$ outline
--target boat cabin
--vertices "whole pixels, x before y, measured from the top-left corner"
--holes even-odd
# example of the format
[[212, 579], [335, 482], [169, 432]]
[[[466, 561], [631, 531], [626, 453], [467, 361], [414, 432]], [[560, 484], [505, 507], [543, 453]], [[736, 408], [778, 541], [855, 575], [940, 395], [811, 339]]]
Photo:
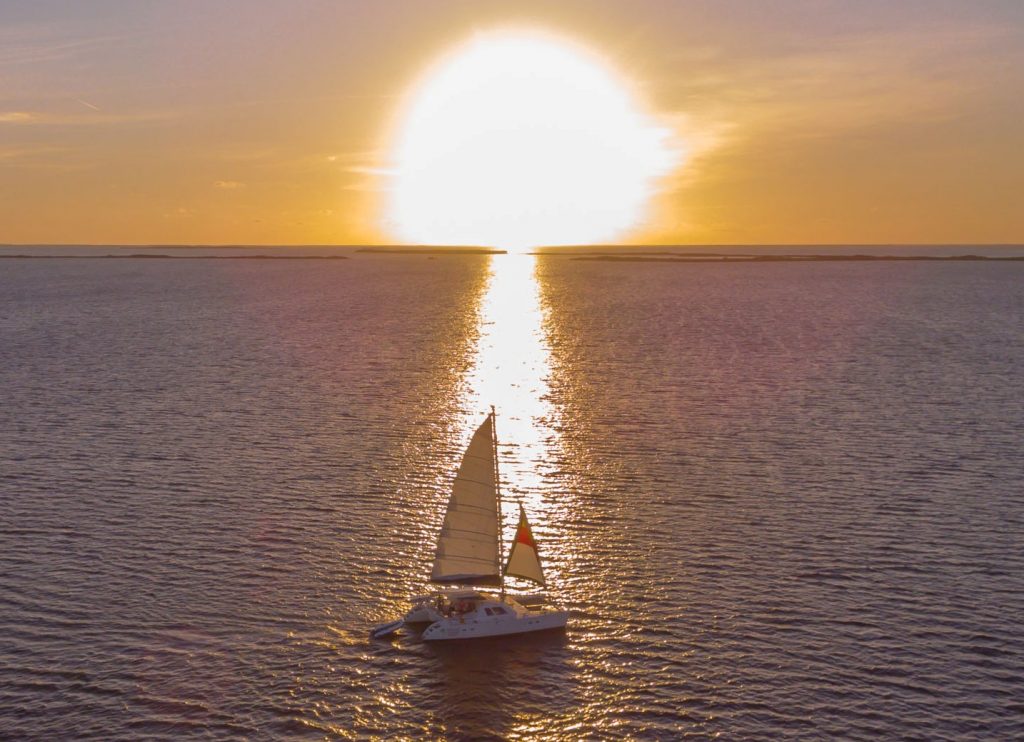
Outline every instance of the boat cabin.
[[[493, 601], [490, 597], [480, 593], [475, 590], [460, 589], [444, 591], [437, 594], [434, 600], [434, 609], [441, 615], [446, 617], [457, 616], [462, 616], [477, 612], [479, 606], [483, 603]], [[486, 615], [491, 615], [489, 611]]]
[[511, 612], [506, 608], [502, 606], [490, 606], [483, 608], [485, 615], [490, 616], [506, 615]]

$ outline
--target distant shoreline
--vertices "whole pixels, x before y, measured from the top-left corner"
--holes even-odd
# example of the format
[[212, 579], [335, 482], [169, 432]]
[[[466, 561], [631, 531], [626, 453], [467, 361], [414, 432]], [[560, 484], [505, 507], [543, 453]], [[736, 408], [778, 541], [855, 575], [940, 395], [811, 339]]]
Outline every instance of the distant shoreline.
[[[551, 253], [529, 253], [540, 258], [566, 259], [572, 261], [627, 263], [691, 263], [698, 264], [851, 262], [1024, 262], [1024, 256], [986, 256], [982, 255], [924, 256], [872, 255], [859, 254], [837, 255], [766, 255], [696, 253], [688, 255], [673, 253], [646, 253], [635, 255], [609, 254]], [[325, 261], [350, 260], [348, 255], [180, 255], [137, 253], [92, 255], [16, 254], [0, 254], [0, 260], [235, 260], [276, 261], [302, 260]], [[355, 252], [382, 255], [423, 255], [427, 256], [506, 255], [506, 251], [475, 249], [362, 249]]]
[[[904, 256], [855, 254], [851, 255], [732, 255], [724, 254], [712, 256], [706, 253], [699, 253], [689, 256], [676, 254], [652, 255], [620, 255], [606, 254], [563, 256], [575, 261], [622, 262], [692, 263], [783, 262], [840, 262], [863, 261], [960, 261], [1024, 261], [1024, 256], [1000, 256], [994, 257], [978, 255], [938, 256]], [[543, 257], [557, 257], [550, 253], [542, 253]]]
[[349, 256], [335, 255], [189, 255], [173, 255], [161, 254], [133, 253], [118, 255], [113, 254], [97, 255], [60, 255], [0, 254], [0, 259], [71, 259], [75, 260], [84, 259], [157, 259], [180, 260], [349, 260]]
[[508, 251], [493, 248], [431, 247], [391, 247], [381, 246], [379, 247], [365, 247], [355, 250], [356, 253], [388, 254], [403, 255], [503, 255]]

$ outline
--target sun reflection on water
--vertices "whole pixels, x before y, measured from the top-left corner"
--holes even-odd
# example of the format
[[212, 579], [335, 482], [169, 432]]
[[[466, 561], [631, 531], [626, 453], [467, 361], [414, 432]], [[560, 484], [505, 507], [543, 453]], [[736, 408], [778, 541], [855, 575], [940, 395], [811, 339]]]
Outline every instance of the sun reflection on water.
[[[535, 271], [537, 258], [531, 255], [511, 254], [491, 256], [488, 282], [480, 307], [480, 331], [471, 368], [466, 377], [463, 408], [470, 412], [463, 429], [472, 431], [493, 404], [496, 409], [506, 537], [516, 523], [516, 503], [522, 501], [537, 533], [542, 534], [555, 526], [550, 520], [553, 514], [544, 490], [544, 473], [558, 457], [557, 410], [552, 403], [548, 379], [551, 373], [550, 351], [544, 331], [544, 318]], [[547, 569], [549, 582], [555, 576]], [[543, 559], [544, 542], [540, 544]]]

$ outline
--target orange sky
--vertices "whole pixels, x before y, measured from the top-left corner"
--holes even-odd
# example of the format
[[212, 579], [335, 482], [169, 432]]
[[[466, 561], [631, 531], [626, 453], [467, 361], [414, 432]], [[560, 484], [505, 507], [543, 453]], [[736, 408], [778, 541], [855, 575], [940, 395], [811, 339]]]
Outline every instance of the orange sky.
[[692, 243], [1024, 243], [1024, 4], [1017, 2], [656, 2], [421, 2], [93, 2], [6, 2], [0, 9], [0, 243], [183, 243], [332, 244], [394, 241], [382, 227], [382, 204], [388, 196], [386, 135], [407, 88], [433, 59], [476, 32], [517, 24], [550, 29], [595, 51], [622, 74], [660, 122], [673, 129], [694, 155], [662, 184], [649, 220], [628, 237], [633, 242]]

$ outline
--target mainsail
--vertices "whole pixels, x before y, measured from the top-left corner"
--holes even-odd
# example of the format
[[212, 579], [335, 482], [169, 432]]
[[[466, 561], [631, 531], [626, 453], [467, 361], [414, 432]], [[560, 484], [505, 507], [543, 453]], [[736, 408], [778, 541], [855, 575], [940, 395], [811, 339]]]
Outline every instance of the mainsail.
[[480, 585], [499, 585], [501, 581], [498, 512], [493, 430], [493, 417], [489, 415], [473, 436], [456, 475], [437, 547], [431, 578], [432, 582]]
[[520, 502], [520, 517], [515, 537], [512, 543], [505, 571], [506, 575], [524, 578], [544, 586], [545, 582], [535, 542], [523, 507]]

